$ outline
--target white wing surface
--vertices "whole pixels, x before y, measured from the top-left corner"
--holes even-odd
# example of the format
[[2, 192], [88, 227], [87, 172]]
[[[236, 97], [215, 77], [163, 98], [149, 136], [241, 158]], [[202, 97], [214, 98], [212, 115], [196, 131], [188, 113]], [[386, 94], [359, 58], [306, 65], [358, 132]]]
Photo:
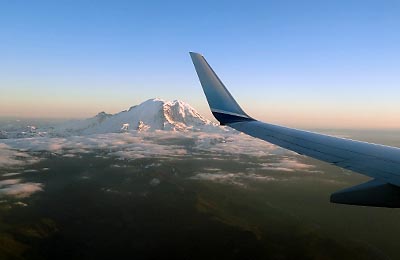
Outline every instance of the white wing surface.
[[216, 119], [223, 125], [227, 125], [239, 131], [295, 152], [350, 170], [369, 176], [374, 179], [369, 182], [334, 193], [331, 197], [331, 202], [357, 205], [387, 207], [400, 207], [400, 149], [398, 148], [341, 138], [261, 122], [254, 119], [245, 113], [234, 99], [202, 55], [191, 52], [190, 54], [211, 110]]

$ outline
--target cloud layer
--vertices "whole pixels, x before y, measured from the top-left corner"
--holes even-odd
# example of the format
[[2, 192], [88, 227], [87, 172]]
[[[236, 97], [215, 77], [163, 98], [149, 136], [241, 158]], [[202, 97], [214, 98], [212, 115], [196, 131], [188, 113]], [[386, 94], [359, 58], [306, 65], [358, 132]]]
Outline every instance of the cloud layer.
[[[240, 184], [244, 180], [275, 181], [276, 177], [268, 176], [265, 172], [275, 171], [288, 172], [300, 171], [307, 172], [314, 171], [314, 166], [303, 163], [298, 155], [263, 141], [241, 134], [229, 132], [211, 133], [195, 132], [154, 131], [156, 132], [138, 132], [99, 134], [84, 136], [74, 136], [62, 138], [45, 138], [41, 137], [33, 138], [0, 140], [0, 168], [11, 170], [3, 174], [3, 178], [21, 174], [17, 172], [27, 173], [21, 167], [36, 163], [50, 154], [66, 157], [73, 157], [85, 154], [92, 153], [99, 157], [112, 158], [123, 160], [134, 160], [144, 158], [156, 158], [168, 160], [198, 159], [211, 160], [226, 160], [246, 163], [249, 167], [247, 173], [228, 172], [215, 168], [206, 168], [204, 172], [199, 172], [190, 179]], [[36, 183], [22, 183], [22, 179], [0, 180], [0, 195], [6, 195], [24, 197], [43, 189], [43, 185]]]
[[102, 152], [109, 156], [114, 156], [126, 159], [131, 159], [156, 156], [161, 157], [180, 157], [189, 154], [203, 153], [214, 154], [237, 155], [244, 155], [256, 157], [267, 156], [271, 154], [291, 154], [286, 151], [268, 143], [240, 134], [223, 133], [179, 132], [158, 131], [154, 132], [134, 132], [122, 134], [118, 133], [102, 134], [83, 136], [75, 136], [64, 138], [37, 138], [15, 139], [8, 139], [0, 141], [0, 167], [17, 166], [23, 164], [30, 164], [36, 162], [37, 158], [32, 155], [36, 152], [48, 152], [68, 156], [74, 154], [96, 152]]

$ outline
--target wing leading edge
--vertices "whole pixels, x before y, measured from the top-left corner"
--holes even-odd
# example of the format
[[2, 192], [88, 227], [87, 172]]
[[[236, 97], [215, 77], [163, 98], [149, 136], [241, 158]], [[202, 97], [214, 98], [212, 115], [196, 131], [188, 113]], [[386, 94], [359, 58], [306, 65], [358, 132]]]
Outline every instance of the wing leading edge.
[[247, 115], [237, 103], [202, 55], [191, 52], [190, 54], [211, 110], [216, 119], [223, 125], [227, 125], [239, 131], [295, 152], [350, 170], [369, 176], [374, 179], [369, 182], [339, 191], [331, 195], [331, 202], [346, 204], [385, 207], [400, 207], [400, 149], [398, 148], [330, 136], [261, 122]]

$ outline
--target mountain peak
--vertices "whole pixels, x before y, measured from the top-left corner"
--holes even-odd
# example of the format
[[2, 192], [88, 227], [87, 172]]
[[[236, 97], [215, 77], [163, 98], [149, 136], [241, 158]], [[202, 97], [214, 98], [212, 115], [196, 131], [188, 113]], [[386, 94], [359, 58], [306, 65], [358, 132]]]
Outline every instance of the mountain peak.
[[199, 131], [217, 127], [217, 125], [201, 116], [194, 108], [187, 103], [180, 100], [166, 101], [160, 98], [153, 98], [131, 107], [127, 110], [114, 114], [109, 114], [101, 112], [94, 117], [84, 120], [71, 122], [61, 128], [73, 134], [90, 134], [116, 132], [139, 131], [164, 130], [177, 131]]
[[111, 114], [106, 113], [103, 111], [99, 113], [94, 117], [98, 120], [99, 124], [100, 123], [109, 117], [110, 117], [113, 115]]
[[155, 97], [157, 98], [152, 98], [145, 101], [143, 103], [152, 101], [153, 102], [165, 102], [165, 100], [161, 98]]

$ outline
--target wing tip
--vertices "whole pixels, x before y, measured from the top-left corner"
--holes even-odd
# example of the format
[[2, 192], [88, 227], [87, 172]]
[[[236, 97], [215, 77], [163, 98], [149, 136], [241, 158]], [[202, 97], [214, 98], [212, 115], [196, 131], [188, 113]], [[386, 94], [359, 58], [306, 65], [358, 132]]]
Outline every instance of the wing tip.
[[204, 92], [210, 107], [211, 111], [216, 119], [223, 125], [232, 123], [237, 122], [245, 121], [254, 120], [244, 112], [229, 92], [208, 63], [202, 54], [194, 52], [189, 52]]
[[197, 52], [194, 52], [190, 51], [189, 53], [192, 58], [195, 57], [203, 57], [203, 55]]

